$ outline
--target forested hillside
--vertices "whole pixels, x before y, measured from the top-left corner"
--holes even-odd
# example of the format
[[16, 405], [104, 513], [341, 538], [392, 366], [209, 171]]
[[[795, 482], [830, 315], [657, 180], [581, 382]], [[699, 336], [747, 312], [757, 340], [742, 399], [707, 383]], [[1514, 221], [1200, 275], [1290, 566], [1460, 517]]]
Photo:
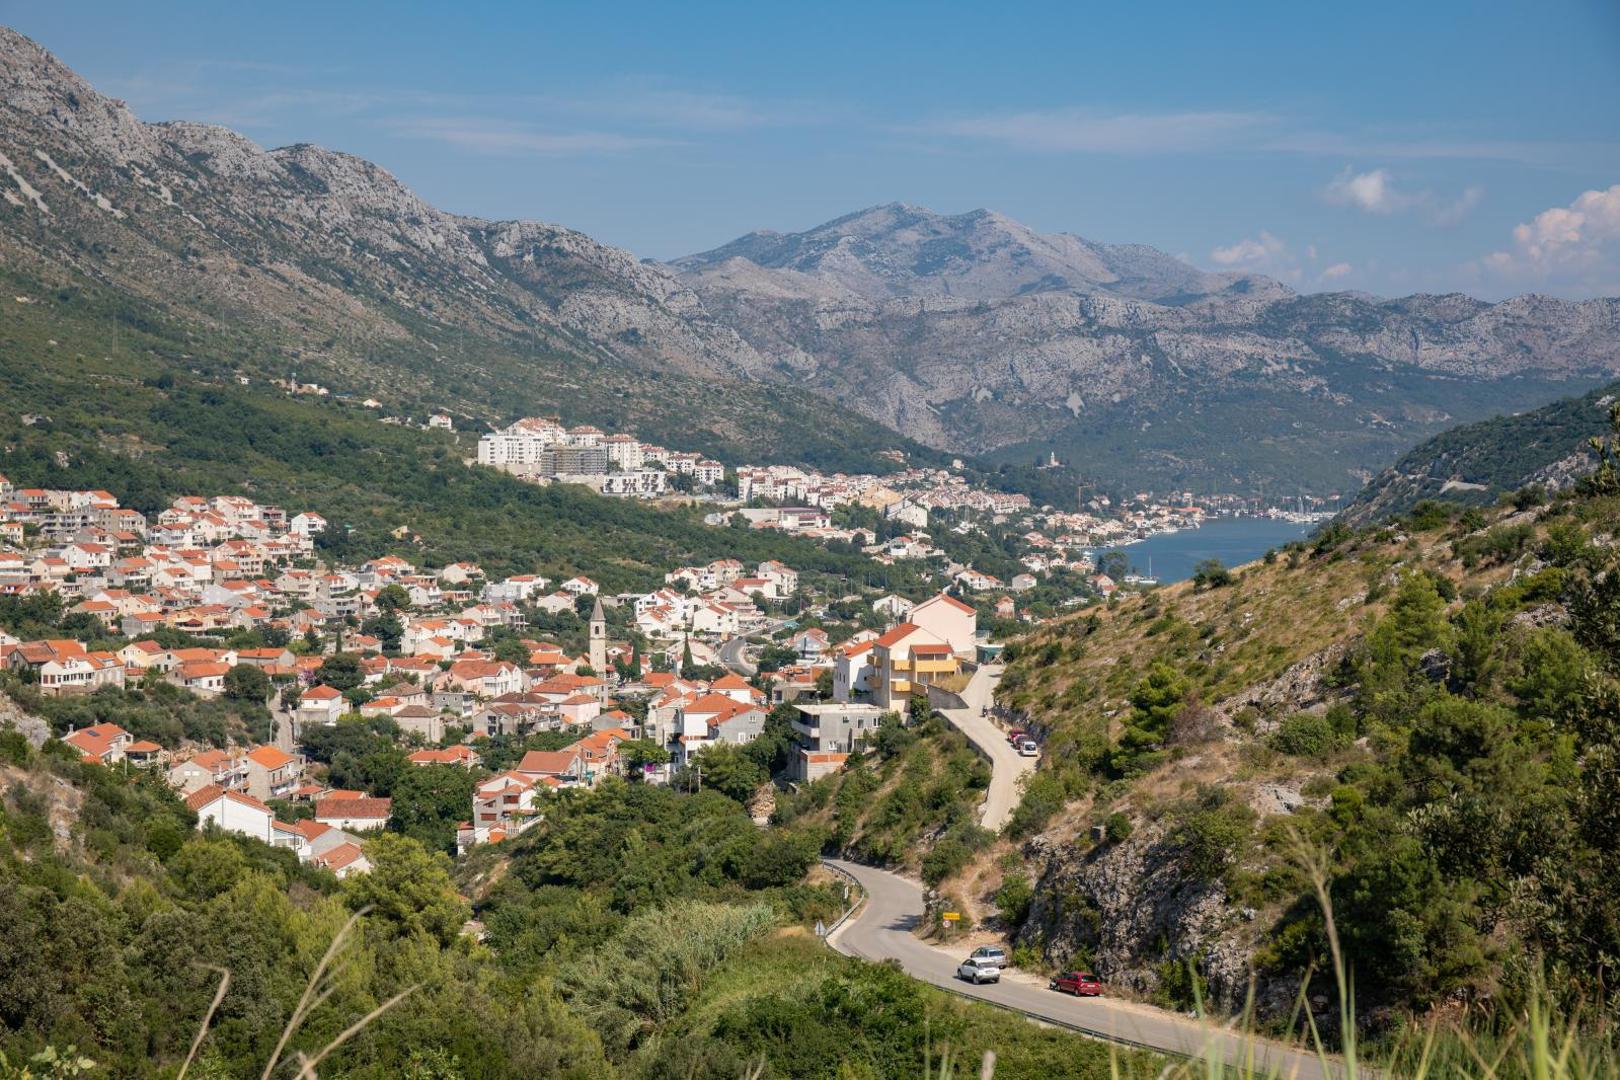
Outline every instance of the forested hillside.
[[1345, 522], [1359, 526], [1410, 510], [1419, 500], [1434, 498], [1474, 505], [1487, 505], [1501, 495], [1531, 485], [1565, 488], [1597, 464], [1588, 441], [1603, 430], [1620, 384], [1610, 384], [1576, 397], [1566, 398], [1534, 410], [1456, 427], [1418, 445], [1370, 481], [1344, 513]]
[[[949, 1053], [968, 1061], [997, 1048], [1000, 1077], [1108, 1077], [1111, 1057], [1127, 1076], [1154, 1077], [1163, 1062], [1022, 1024], [924, 987], [894, 971], [837, 956], [804, 928], [841, 910], [840, 888], [806, 877], [823, 838], [815, 829], [760, 830], [728, 796], [610, 782], [599, 790], [558, 795], [543, 822], [508, 848], [487, 849], [458, 868], [409, 837], [387, 832], [367, 844], [372, 871], [341, 882], [255, 840], [195, 832], [195, 817], [161, 781], [87, 764], [55, 742], [36, 752], [17, 733], [0, 731], [0, 1062], [0, 1076], [31, 1061], [37, 1075], [171, 1075], [195, 1048], [190, 1077], [260, 1076], [270, 1062], [320, 1058], [320, 1076], [458, 1080], [476, 1077], [786, 1077], [922, 1075]], [[52, 1062], [79, 1062], [80, 1072], [58, 1072]]]
[[1254, 971], [1262, 1011], [1286, 1019], [1303, 980], [1325, 994], [1333, 968], [1312, 879], [1320, 873], [1336, 914], [1363, 1016], [1378, 1030], [1405, 1013], [1463, 1005], [1489, 1026], [1496, 1009], [1511, 1017], [1543, 983], [1568, 1007], [1610, 1008], [1620, 941], [1620, 864], [1614, 843], [1620, 754], [1620, 566], [1611, 541], [1620, 519], [1620, 490], [1610, 449], [1597, 476], [1556, 497], [1529, 490], [1509, 505], [1480, 509], [1425, 503], [1383, 526], [1356, 531], [1340, 525], [1235, 572], [1216, 572], [1041, 629], [1015, 645], [1002, 699], [1044, 736], [1044, 757], [1010, 829], [1022, 847], [1006, 874], [975, 878], [975, 901], [992, 910], [1000, 881], [1022, 880], [1017, 904], [1000, 904], [1004, 927], [1019, 945], [1053, 964], [1095, 965], [1104, 976], [1168, 1003], [1188, 1003], [1199, 984], [1227, 1008], [1241, 1008]]
[[[652, 586], [670, 566], [722, 557], [783, 560], [801, 571], [837, 573], [859, 582], [876, 568], [859, 554], [770, 534], [704, 527], [696, 510], [658, 510], [633, 500], [614, 500], [566, 486], [542, 488], [462, 463], [473, 454], [469, 438], [379, 423], [376, 412], [338, 401], [292, 396], [261, 378], [240, 382], [232, 345], [221, 339], [202, 339], [98, 289], [68, 289], [44, 294], [15, 278], [5, 278], [4, 294], [23, 289], [35, 302], [0, 304], [0, 451], [0, 472], [18, 486], [105, 488], [142, 512], [155, 513], [177, 495], [240, 493], [298, 511], [311, 508], [342, 527], [322, 538], [330, 557], [371, 556], [396, 549], [433, 566], [460, 560], [478, 561], [493, 573], [539, 572], [562, 579], [584, 571], [610, 590]], [[418, 539], [394, 536], [402, 526]]]

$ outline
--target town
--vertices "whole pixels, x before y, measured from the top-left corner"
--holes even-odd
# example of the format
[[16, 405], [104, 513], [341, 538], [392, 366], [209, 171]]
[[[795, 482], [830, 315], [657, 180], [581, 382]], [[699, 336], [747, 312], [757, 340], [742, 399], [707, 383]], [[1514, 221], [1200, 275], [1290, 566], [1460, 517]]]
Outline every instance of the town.
[[[200, 736], [108, 720], [51, 732], [88, 761], [164, 774], [206, 825], [251, 835], [343, 876], [365, 870], [364, 834], [391, 821], [390, 794], [336, 784], [328, 745], [352, 725], [376, 745], [393, 743], [408, 767], [471, 770], [477, 781], [454, 834], [457, 851], [512, 836], [540, 819], [547, 793], [619, 775], [650, 783], [680, 782], [719, 747], [746, 748], [775, 720], [792, 732], [784, 777], [808, 781], [838, 770], [889, 715], [904, 715], [914, 698], [960, 690], [967, 668], [996, 648], [980, 635], [978, 608], [950, 594], [821, 600], [794, 569], [775, 560], [748, 566], [729, 558], [671, 569], [651, 592], [607, 595], [585, 575], [558, 582], [533, 574], [489, 580], [478, 566], [462, 562], [427, 570], [391, 554], [346, 567], [321, 557], [327, 520], [231, 496], [180, 498], [150, 521], [106, 491], [17, 489], [0, 477], [0, 610], [16, 630], [30, 624], [48, 631], [35, 639], [0, 630], [0, 668], [8, 690], [43, 711], [103, 695], [114, 712], [128, 694], [233, 704], [232, 722]], [[904, 558], [909, 541], [882, 547], [883, 558]], [[987, 584], [965, 569], [954, 584]], [[988, 606], [1010, 616], [1010, 596]]]

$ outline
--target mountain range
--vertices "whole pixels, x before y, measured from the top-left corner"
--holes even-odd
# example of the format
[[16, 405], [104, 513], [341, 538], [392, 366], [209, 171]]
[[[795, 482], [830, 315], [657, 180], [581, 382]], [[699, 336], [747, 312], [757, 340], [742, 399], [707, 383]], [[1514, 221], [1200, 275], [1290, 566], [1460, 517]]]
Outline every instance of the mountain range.
[[1091, 479], [1146, 487], [1349, 489], [1414, 442], [1456, 422], [1529, 407], [1620, 373], [1620, 300], [1568, 302], [1529, 295], [1493, 305], [1457, 295], [1382, 300], [1355, 294], [1300, 295], [1264, 275], [1208, 273], [1152, 248], [1041, 234], [990, 210], [948, 216], [900, 204], [872, 208], [796, 234], [752, 233], [714, 250], [660, 265], [550, 223], [480, 220], [435, 209], [374, 163], [304, 143], [267, 151], [228, 129], [186, 122], [144, 123], [26, 37], [0, 29], [0, 270], [19, 291], [88, 289], [126, 321], [176, 327], [196, 343], [195, 364], [317, 380], [402, 410], [447, 409], [477, 423], [546, 410], [735, 459], [792, 456], [835, 466], [867, 465], [883, 448], [973, 454], [1021, 464], [1054, 451]]

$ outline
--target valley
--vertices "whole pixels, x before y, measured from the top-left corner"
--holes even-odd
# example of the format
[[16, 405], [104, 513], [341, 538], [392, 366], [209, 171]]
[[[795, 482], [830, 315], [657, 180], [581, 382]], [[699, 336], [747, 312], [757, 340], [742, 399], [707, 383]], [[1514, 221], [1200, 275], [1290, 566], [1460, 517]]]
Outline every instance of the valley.
[[[1211, 63], [1230, 25], [1259, 50], [1258, 21], [1203, 10], [1143, 30], [1100, 8], [1060, 32], [1056, 12], [89, 12], [65, 29], [48, 10], [0, 27], [0, 1079], [1193, 1080], [1194, 1076], [1593, 1080], [1620, 1074], [1620, 191], [1606, 142], [1510, 137], [1507, 108], [1443, 138], [1407, 68], [1486, 99], [1472, 68], [1493, 13], [1401, 11], [1398, 107], [1379, 124], [1305, 122], [1338, 83], [1325, 11], [1276, 13], [1310, 79]], [[1539, 69], [1518, 98], [1601, 136], [1602, 82], [1587, 110], [1551, 110]]]

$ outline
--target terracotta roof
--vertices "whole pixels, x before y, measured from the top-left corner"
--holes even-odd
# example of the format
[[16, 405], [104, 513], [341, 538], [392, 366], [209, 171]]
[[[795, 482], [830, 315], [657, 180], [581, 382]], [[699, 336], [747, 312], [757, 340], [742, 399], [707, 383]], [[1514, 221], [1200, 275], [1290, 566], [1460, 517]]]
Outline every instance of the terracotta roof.
[[906, 637], [920, 629], [917, 625], [909, 622], [904, 622], [895, 626], [875, 640], [872, 644], [886, 648], [891, 647], [901, 641]]
[[267, 814], [272, 814], [270, 808], [258, 800], [243, 793], [225, 789], [215, 784], [209, 784], [186, 798], [185, 802], [190, 810], [199, 811], [221, 798], [228, 799], [261, 811]]
[[533, 750], [525, 753], [517, 768], [520, 773], [557, 775], [567, 773], [574, 769], [579, 755], [575, 752], [567, 751], [543, 751]]
[[390, 813], [391, 799], [370, 797], [335, 799], [329, 798], [315, 802], [315, 813], [317, 821], [323, 817], [330, 817], [342, 819], [355, 818], [378, 820], [386, 820]]
[[973, 614], [977, 613], [973, 607], [946, 593], [941, 593], [929, 601], [925, 601], [921, 606], [938, 601], [943, 601], [963, 612]]
[[344, 842], [311, 859], [317, 864], [335, 872], [352, 864], [363, 856], [362, 847], [352, 842]]
[[267, 769], [277, 769], [295, 760], [292, 756], [275, 747], [268, 745], [263, 745], [249, 752], [246, 756], [254, 762]]

